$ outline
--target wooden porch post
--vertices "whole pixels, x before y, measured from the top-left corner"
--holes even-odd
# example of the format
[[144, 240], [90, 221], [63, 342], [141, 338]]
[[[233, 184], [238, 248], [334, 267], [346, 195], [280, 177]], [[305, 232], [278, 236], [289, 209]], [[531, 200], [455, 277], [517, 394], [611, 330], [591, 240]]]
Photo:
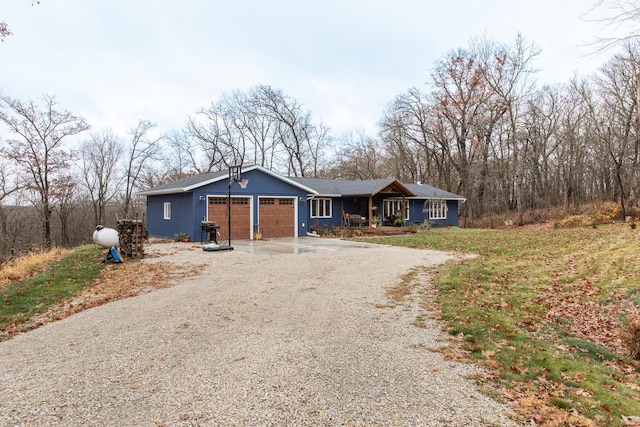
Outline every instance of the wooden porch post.
[[373, 197], [371, 195], [369, 196], [368, 209], [369, 226], [370, 228], [372, 224], [373, 214], [373, 200], [372, 202]]

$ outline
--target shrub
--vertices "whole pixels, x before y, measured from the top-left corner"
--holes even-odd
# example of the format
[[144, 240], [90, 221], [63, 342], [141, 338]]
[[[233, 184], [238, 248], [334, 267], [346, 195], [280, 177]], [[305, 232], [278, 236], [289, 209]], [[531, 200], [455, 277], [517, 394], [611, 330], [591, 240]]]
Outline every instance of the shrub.
[[573, 215], [563, 219], [555, 224], [556, 228], [567, 228], [588, 227], [593, 227], [594, 223], [597, 224], [593, 219], [587, 216], [581, 215]]
[[601, 204], [593, 215], [593, 219], [599, 223], [611, 223], [617, 217], [619, 213], [620, 207], [617, 203], [611, 202], [605, 202]]

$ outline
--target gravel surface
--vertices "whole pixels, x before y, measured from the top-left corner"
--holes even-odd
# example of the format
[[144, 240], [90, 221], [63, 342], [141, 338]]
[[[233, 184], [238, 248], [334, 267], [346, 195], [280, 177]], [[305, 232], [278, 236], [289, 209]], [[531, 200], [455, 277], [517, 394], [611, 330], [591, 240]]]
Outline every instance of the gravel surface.
[[445, 360], [435, 349], [446, 344], [446, 337], [431, 319], [423, 329], [413, 325], [417, 317], [426, 315], [416, 302], [392, 305], [384, 291], [400, 283], [401, 276], [417, 266], [431, 266], [453, 257], [445, 253], [374, 245], [347, 245], [293, 253], [265, 254], [241, 251], [205, 252], [193, 244], [154, 244], [148, 248], [145, 262], [202, 263], [202, 276], [183, 280], [171, 287], [97, 307], [0, 343], [0, 426], [83, 426], [187, 426], [196, 425], [287, 426], [291, 425], [348, 426], [390, 425], [399, 426], [516, 426], [508, 417], [509, 409], [478, 392], [470, 377], [480, 371], [473, 366]]

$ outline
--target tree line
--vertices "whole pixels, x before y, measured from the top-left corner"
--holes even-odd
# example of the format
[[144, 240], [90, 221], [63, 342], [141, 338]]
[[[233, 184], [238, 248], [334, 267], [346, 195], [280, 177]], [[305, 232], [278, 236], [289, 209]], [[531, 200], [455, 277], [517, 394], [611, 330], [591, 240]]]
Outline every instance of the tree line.
[[576, 77], [563, 84], [539, 85], [536, 80], [535, 62], [541, 51], [519, 35], [511, 44], [504, 44], [478, 37], [466, 48], [451, 50], [435, 64], [424, 87], [413, 87], [391, 99], [382, 114], [376, 136], [358, 130], [336, 137], [325, 124], [317, 122], [298, 100], [267, 84], [229, 92], [188, 117], [182, 129], [163, 132], [156, 124], [142, 119], [132, 125], [127, 135], [118, 135], [110, 129], [91, 129], [85, 119], [62, 109], [54, 97], [46, 95], [35, 101], [0, 96], [0, 217], [0, 259], [23, 250], [54, 245], [71, 246], [88, 240], [96, 224], [114, 225], [116, 217], [143, 216], [146, 204], [136, 196], [138, 191], [198, 173], [223, 170], [234, 164], [257, 164], [286, 175], [332, 178], [364, 179], [394, 176], [405, 182], [421, 181], [467, 197], [460, 214], [469, 221], [490, 213], [516, 212], [521, 223], [525, 211], [560, 206], [577, 206], [594, 201], [613, 200], [620, 204], [622, 216], [636, 212], [640, 134], [638, 45], [630, 39], [594, 75]]
[[48, 248], [53, 245], [72, 246], [87, 241], [98, 223], [114, 227], [117, 218], [143, 217], [146, 204], [135, 195], [141, 190], [195, 174], [223, 170], [234, 164], [258, 164], [290, 176], [317, 176], [326, 158], [332, 139], [328, 128], [313, 123], [311, 113], [281, 90], [262, 85], [243, 91], [239, 90], [223, 94], [220, 99], [189, 117], [183, 129], [165, 132], [149, 120], [140, 120], [131, 128], [126, 136], [118, 135], [111, 129], [92, 130], [85, 119], [61, 109], [55, 97], [46, 95], [36, 100], [22, 100], [0, 95], [0, 174], [0, 260], [33, 248]]
[[435, 66], [426, 89], [413, 88], [397, 96], [389, 105], [380, 123], [380, 147], [388, 157], [394, 175], [403, 180], [423, 180], [468, 198], [463, 215], [476, 219], [490, 212], [517, 211], [521, 223], [523, 211], [560, 206], [575, 206], [599, 200], [612, 200], [619, 203], [622, 216], [635, 212], [639, 174], [640, 118], [638, 103], [640, 96], [640, 74], [637, 42], [628, 41], [595, 75], [575, 77], [565, 84], [536, 86], [534, 62], [540, 50], [519, 36], [512, 45], [497, 44], [483, 39], [476, 40], [469, 48], [452, 51]]

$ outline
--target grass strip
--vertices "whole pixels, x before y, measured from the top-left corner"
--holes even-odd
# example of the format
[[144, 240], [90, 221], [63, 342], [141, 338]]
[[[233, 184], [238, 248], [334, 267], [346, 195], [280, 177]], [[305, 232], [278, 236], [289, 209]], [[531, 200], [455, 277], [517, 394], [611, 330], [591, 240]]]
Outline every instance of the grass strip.
[[418, 248], [424, 248], [479, 255], [441, 266], [434, 271], [438, 308], [450, 334], [457, 339], [463, 357], [489, 368], [488, 384], [496, 397], [514, 401], [524, 417], [542, 424], [623, 426], [625, 416], [640, 416], [640, 385], [637, 361], [629, 359], [619, 339], [619, 333], [629, 316], [638, 314], [638, 301], [640, 293], [640, 234], [625, 224], [592, 228], [525, 230], [432, 229], [414, 235], [375, 238], [375, 242]]
[[102, 249], [94, 245], [87, 245], [75, 249], [61, 260], [52, 263], [44, 270], [24, 280], [16, 281], [0, 287], [0, 329], [4, 328], [11, 323], [19, 323], [30, 319], [35, 313], [43, 313], [53, 306], [74, 296], [79, 290], [91, 285], [93, 280], [98, 276], [104, 265], [100, 260]]

